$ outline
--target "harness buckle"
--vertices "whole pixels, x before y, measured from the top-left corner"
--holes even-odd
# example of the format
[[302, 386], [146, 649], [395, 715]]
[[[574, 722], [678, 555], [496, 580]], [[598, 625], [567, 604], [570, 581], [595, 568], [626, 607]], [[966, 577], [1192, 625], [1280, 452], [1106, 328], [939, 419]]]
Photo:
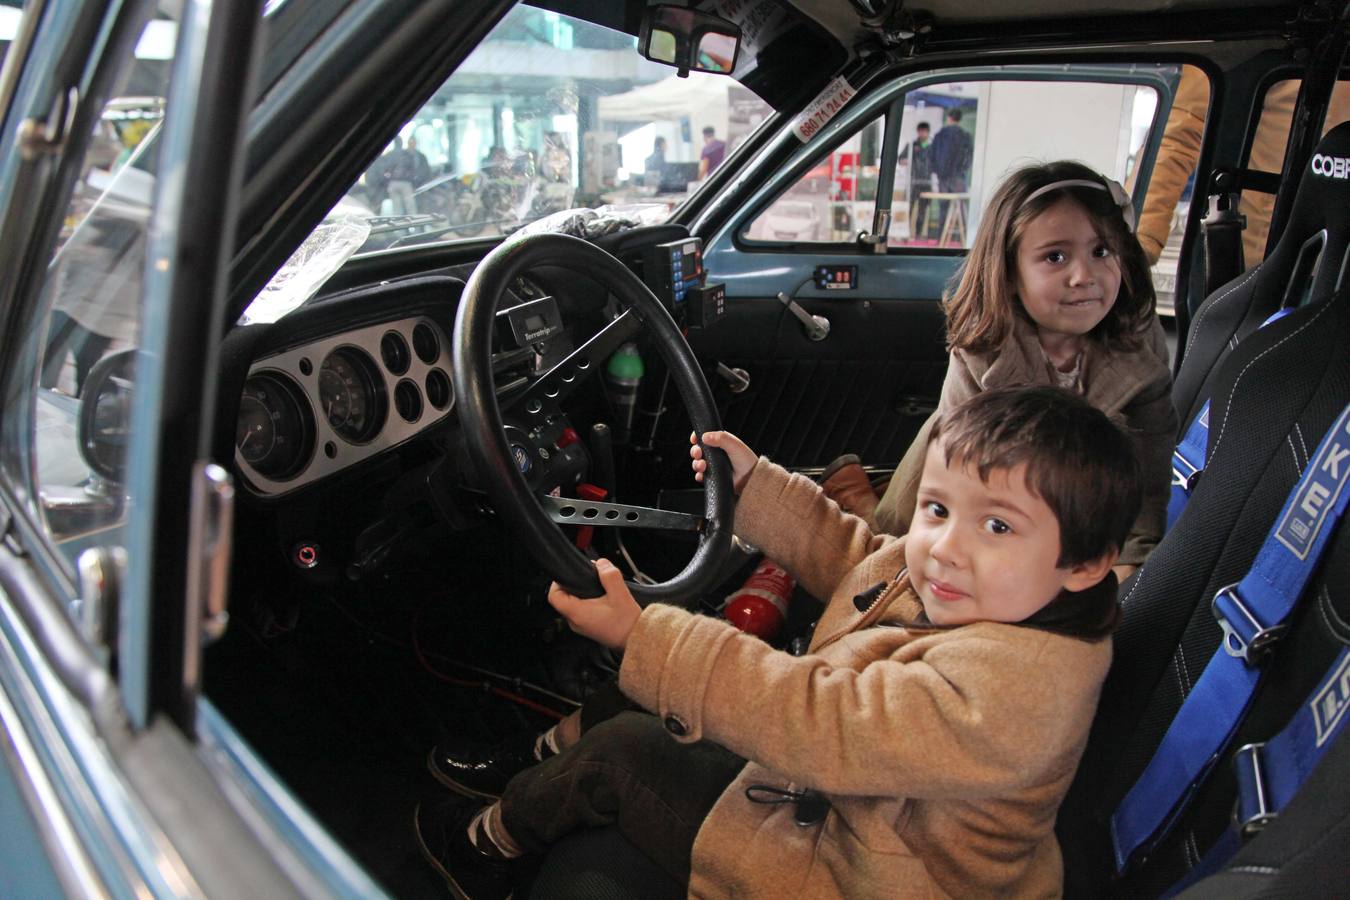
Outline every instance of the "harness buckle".
[[1249, 666], [1257, 666], [1287, 629], [1287, 625], [1280, 623], [1269, 625], [1262, 621], [1244, 601], [1238, 591], [1239, 583], [1234, 583], [1219, 589], [1212, 600], [1211, 609], [1223, 632], [1222, 646], [1229, 655], [1241, 659]]
[[1264, 741], [1245, 745], [1237, 750], [1233, 758], [1233, 766], [1236, 778], [1237, 792], [1233, 816], [1234, 824], [1243, 839], [1253, 837], [1276, 818], [1278, 813], [1270, 807], [1270, 798], [1262, 755]]
[[1172, 457], [1172, 485], [1181, 487], [1185, 493], [1189, 495], [1197, 484], [1203, 469], [1196, 466], [1178, 451], [1174, 450]]

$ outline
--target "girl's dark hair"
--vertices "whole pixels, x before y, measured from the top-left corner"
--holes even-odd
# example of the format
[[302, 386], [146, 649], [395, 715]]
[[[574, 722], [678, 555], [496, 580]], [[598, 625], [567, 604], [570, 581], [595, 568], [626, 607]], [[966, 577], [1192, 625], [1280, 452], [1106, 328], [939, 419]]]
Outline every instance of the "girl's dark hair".
[[1082, 179], [1106, 183], [1102, 176], [1087, 166], [1070, 160], [1027, 166], [1012, 173], [999, 187], [986, 208], [970, 252], [944, 298], [948, 348], [986, 354], [999, 349], [1012, 331], [1013, 315], [1031, 321], [1014, 290], [1018, 244], [1029, 222], [1066, 197], [1080, 205], [1096, 225], [1100, 236], [1120, 261], [1122, 281], [1118, 298], [1102, 321], [1089, 334], [1090, 338], [1111, 349], [1129, 351], [1141, 347], [1157, 304], [1147, 259], [1135, 235], [1131, 232], [1109, 191], [1079, 186], [1055, 189], [1028, 201], [1034, 191], [1058, 181]]

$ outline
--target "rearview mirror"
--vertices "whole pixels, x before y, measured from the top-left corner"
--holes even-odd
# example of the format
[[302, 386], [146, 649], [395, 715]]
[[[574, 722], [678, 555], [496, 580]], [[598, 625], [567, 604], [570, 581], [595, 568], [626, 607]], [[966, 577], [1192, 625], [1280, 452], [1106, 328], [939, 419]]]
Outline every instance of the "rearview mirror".
[[665, 5], [649, 6], [645, 12], [639, 35], [639, 52], [645, 57], [659, 63], [675, 66], [682, 78], [692, 71], [728, 74], [735, 69], [741, 32], [737, 25], [719, 17], [687, 8]]

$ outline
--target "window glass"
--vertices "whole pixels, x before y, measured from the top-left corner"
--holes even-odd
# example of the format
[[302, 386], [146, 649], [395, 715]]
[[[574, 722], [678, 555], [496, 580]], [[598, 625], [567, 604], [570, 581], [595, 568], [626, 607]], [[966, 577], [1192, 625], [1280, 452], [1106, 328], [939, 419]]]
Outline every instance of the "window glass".
[[[1296, 78], [1273, 83], [1265, 94], [1261, 114], [1249, 154], [1248, 169], [1277, 174], [1282, 171], [1286, 147], [1301, 81]], [[1275, 196], [1257, 191], [1249, 190], [1242, 193], [1240, 209], [1248, 221], [1243, 233], [1245, 265], [1250, 268], [1264, 260]], [[1323, 126], [1322, 133], [1350, 119], [1350, 88], [1343, 80], [1334, 89]]]
[[885, 123], [880, 119], [868, 123], [797, 181], [762, 214], [752, 221], [746, 235], [751, 240], [808, 242], [836, 242], [853, 240], [860, 231], [870, 229], [876, 204], [878, 176]]
[[653, 205], [649, 221], [661, 221], [771, 113], [770, 107], [729, 77], [693, 72], [687, 78], [639, 56], [635, 37], [556, 13], [520, 6], [511, 11], [454, 74], [401, 129], [398, 136], [349, 191], [339, 210], [365, 218], [372, 228], [360, 251], [469, 237], [501, 235], [548, 214], [572, 208], [641, 203]]
[[[930, 84], [905, 95], [888, 243], [890, 247], [969, 248], [985, 202], [1008, 172], [1025, 163], [1066, 158], [1079, 160], [1123, 183], [1145, 144], [1156, 108], [1157, 92], [1151, 87], [1108, 83], [1002, 80]], [[750, 240], [811, 242], [845, 241], [872, 227], [884, 116], [826, 156], [751, 223], [743, 235]], [[1075, 114], [1047, 124], [1046, 109], [1073, 109]]]
[[554, 12], [517, 5], [406, 124], [247, 309], [242, 322], [274, 321], [307, 300], [347, 259], [363, 253], [507, 234], [548, 215], [580, 208], [642, 224], [662, 223], [774, 110], [729, 76], [692, 72], [685, 79], [638, 54], [636, 37]]
[[18, 35], [24, 4], [21, 0], [0, 0], [0, 63], [4, 59], [11, 44]]
[[131, 361], [141, 322], [141, 286], [146, 263], [145, 242], [155, 182], [155, 134], [163, 114], [177, 23], [159, 17], [149, 23], [94, 128], [46, 270], [28, 329], [29, 342], [16, 370], [9, 373], [6, 408], [18, 414], [6, 415], [3, 465], [36, 520], [70, 563], [89, 545], [114, 546], [120, 543], [120, 527], [128, 503], [122, 475], [132, 390]]

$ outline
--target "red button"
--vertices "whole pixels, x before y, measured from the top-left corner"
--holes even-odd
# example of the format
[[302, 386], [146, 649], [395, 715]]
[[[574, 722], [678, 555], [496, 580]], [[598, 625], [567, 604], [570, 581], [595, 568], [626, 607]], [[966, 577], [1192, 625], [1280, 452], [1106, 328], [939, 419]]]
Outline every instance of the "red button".
[[580, 440], [580, 436], [576, 430], [570, 426], [566, 426], [562, 431], [555, 444], [556, 448], [560, 450], [564, 449], [576, 443]]

